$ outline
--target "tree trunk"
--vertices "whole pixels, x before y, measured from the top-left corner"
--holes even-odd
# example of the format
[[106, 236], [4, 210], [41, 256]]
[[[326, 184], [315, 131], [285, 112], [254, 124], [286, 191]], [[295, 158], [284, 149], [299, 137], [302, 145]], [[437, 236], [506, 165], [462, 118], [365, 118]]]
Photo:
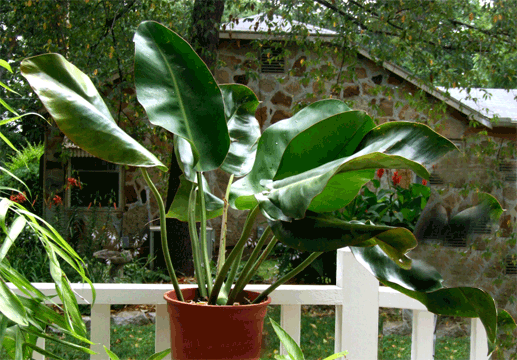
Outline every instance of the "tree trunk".
[[[190, 41], [192, 46], [204, 61], [212, 72], [215, 68], [218, 44], [219, 40], [219, 28], [222, 16], [224, 10], [225, 0], [196, 0], [194, 6], [192, 14], [192, 25], [190, 31], [191, 37]], [[170, 247], [183, 250], [175, 252], [175, 270], [183, 273], [187, 275], [191, 275], [193, 271], [192, 262], [192, 257], [189, 233], [187, 224], [174, 219], [169, 219], [167, 223], [168, 227], [168, 237], [171, 242]], [[172, 155], [166, 207], [167, 211], [171, 205], [180, 183], [179, 178], [182, 172], [177, 163], [174, 151], [172, 151]]]
[[192, 14], [192, 24], [189, 32], [191, 35], [190, 41], [195, 51], [197, 52], [207, 65], [210, 70], [213, 71], [216, 63], [216, 55], [219, 39], [219, 29], [223, 12], [224, 12], [225, 0], [196, 0], [194, 6]]

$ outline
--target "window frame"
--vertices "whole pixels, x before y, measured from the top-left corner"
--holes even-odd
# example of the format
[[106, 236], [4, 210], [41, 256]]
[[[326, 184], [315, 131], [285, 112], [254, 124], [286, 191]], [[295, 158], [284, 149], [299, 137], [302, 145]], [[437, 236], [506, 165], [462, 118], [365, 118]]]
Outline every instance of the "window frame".
[[[118, 197], [116, 202], [117, 210], [123, 209], [125, 205], [125, 197], [123, 192], [125, 185], [125, 166], [114, 164], [118, 170], [110, 171], [112, 170], [100, 170], [96, 171], [82, 170], [79, 171], [88, 172], [93, 172], [100, 173], [104, 172], [109, 173], [118, 173]], [[72, 159], [77, 158], [92, 158], [104, 161], [89, 154], [86, 154], [82, 156], [71, 156], [67, 163], [66, 177], [65, 181], [65, 185], [67, 185], [67, 179], [72, 177]], [[71, 188], [66, 188], [65, 193], [65, 206], [69, 209], [73, 207], [80, 209], [87, 210], [89, 206], [80, 206], [72, 204], [71, 197]], [[107, 207], [101, 208], [101, 210]]]

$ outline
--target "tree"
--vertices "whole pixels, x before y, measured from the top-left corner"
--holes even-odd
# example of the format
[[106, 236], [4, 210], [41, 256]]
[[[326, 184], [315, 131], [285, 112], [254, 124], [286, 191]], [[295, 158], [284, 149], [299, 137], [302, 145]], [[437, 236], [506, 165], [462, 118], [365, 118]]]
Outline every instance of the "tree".
[[428, 84], [450, 87], [468, 87], [496, 86], [508, 88], [514, 87], [517, 82], [515, 66], [509, 66], [517, 54], [516, 26], [517, 4], [516, 0], [498, 1], [480, 1], [474, 0], [459, 2], [454, 0], [434, 1], [403, 0], [399, 1], [383, 0], [370, 1], [364, 0], [337, 1], [333, 0], [302, 0], [297, 2], [277, 0], [267, 4], [269, 11], [280, 14], [289, 20], [294, 19], [334, 30], [339, 34], [336, 41], [347, 49], [366, 48], [378, 61], [389, 61], [403, 65]]

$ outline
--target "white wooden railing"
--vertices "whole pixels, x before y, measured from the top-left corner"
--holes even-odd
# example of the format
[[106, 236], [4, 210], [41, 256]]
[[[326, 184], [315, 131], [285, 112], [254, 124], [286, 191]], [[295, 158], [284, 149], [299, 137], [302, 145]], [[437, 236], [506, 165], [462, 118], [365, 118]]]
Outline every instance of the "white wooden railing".
[[[378, 342], [378, 307], [406, 309], [413, 309], [412, 352], [412, 360], [433, 360], [434, 315], [428, 312], [422, 304], [390, 288], [380, 287], [378, 281], [357, 262], [349, 250], [345, 248], [337, 251], [337, 278], [336, 285], [284, 285], [275, 290], [271, 296], [273, 305], [281, 305], [281, 325], [299, 344], [300, 334], [301, 305], [332, 305], [336, 306], [335, 317], [335, 352], [348, 350], [347, 360], [377, 360]], [[150, 284], [95, 284], [97, 299], [91, 310], [91, 340], [97, 344], [91, 347], [99, 355], [92, 355], [91, 359], [108, 359], [102, 345], [109, 347], [110, 341], [110, 306], [114, 304], [156, 304], [155, 350], [159, 351], [169, 348], [170, 334], [167, 309], [163, 294], [172, 289], [172, 285]], [[470, 360], [487, 360], [487, 344], [486, 333], [479, 319], [472, 319]], [[92, 297], [88, 285], [76, 284], [72, 287], [78, 295], [79, 302], [83, 304], [90, 302]], [[46, 294], [55, 294], [54, 285], [47, 283], [36, 283], [36, 287]], [[246, 289], [260, 291], [268, 285], [249, 285]], [[34, 353], [34, 359], [43, 360], [43, 356]], [[39, 341], [39, 346], [44, 346], [44, 341]]]

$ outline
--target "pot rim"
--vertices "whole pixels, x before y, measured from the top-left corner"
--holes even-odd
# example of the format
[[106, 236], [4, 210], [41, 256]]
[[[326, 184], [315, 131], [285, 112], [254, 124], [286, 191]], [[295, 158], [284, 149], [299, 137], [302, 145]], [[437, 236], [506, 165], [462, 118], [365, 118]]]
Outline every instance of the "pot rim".
[[[243, 308], [249, 308], [265, 306], [269, 305], [271, 302], [271, 297], [269, 296], [263, 301], [258, 304], [250, 304], [228, 305], [211, 305], [195, 303], [191, 303], [174, 299], [169, 296], [170, 293], [175, 293], [175, 290], [171, 290], [164, 293], [164, 299], [169, 303], [180, 304], [184, 306], [201, 306], [211, 308], [223, 309], [227, 309], [234, 308], [232, 309]], [[246, 293], [260, 294], [259, 292], [247, 290], [242, 291]], [[195, 289], [197, 292], [197, 287], [192, 287], [194, 288], [189, 288], [181, 289], [182, 294], [184, 290], [190, 290]]]

